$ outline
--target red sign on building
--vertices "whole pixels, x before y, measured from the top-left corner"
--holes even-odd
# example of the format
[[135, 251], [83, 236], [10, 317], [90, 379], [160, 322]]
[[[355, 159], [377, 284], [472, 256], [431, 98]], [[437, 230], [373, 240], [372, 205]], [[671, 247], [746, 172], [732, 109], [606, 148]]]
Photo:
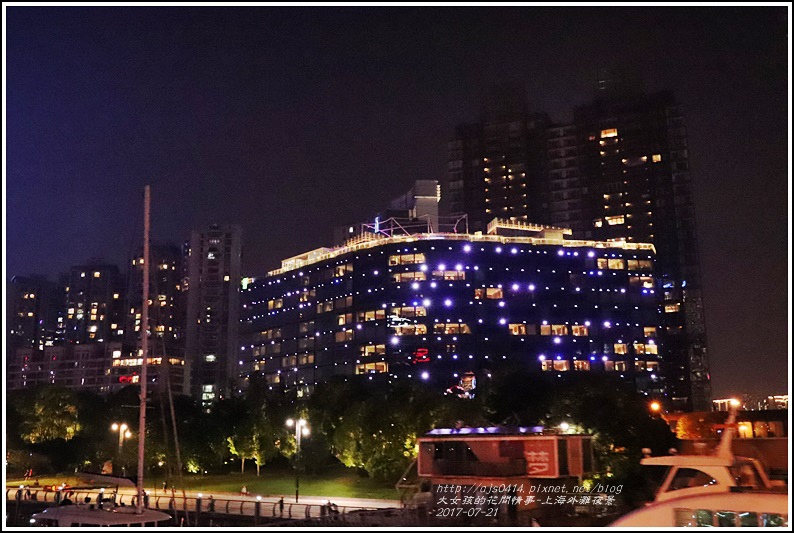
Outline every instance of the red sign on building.
[[412, 364], [422, 363], [426, 363], [430, 362], [429, 352], [427, 348], [417, 348], [413, 355], [413, 359]]
[[527, 465], [527, 474], [531, 477], [546, 477], [555, 478], [559, 476], [556, 452], [556, 440], [552, 438], [548, 439], [538, 438], [525, 441], [524, 457]]

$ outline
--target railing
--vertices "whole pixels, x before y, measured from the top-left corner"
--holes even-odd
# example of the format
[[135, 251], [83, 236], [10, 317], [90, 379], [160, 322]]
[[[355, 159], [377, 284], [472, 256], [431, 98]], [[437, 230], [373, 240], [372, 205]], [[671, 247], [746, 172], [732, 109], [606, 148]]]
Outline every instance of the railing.
[[[376, 508], [357, 506], [335, 506], [335, 511], [330, 511], [325, 505], [284, 502], [282, 510], [279, 500], [223, 498], [214, 498], [163, 494], [155, 495], [149, 494], [144, 500], [145, 507], [162, 511], [172, 515], [178, 522], [180, 517], [185, 517], [188, 523], [195, 522], [202, 514], [247, 517], [253, 517], [255, 525], [260, 519], [271, 522], [275, 519], [289, 521], [319, 519], [345, 515], [354, 512], [372, 511]], [[6, 488], [6, 499], [10, 502], [17, 500], [57, 504], [67, 497], [75, 504], [91, 504], [98, 505], [101, 500], [104, 506], [136, 506], [137, 495], [131, 492], [121, 492], [115, 493], [101, 490], [49, 491], [41, 489], [31, 490], [28, 498], [25, 489]]]
[[654, 244], [619, 241], [568, 240], [559, 238], [517, 237], [494, 235], [483, 235], [452, 233], [434, 233], [432, 234], [420, 234], [400, 235], [367, 241], [351, 245], [346, 245], [331, 249], [327, 252], [318, 254], [310, 260], [308, 259], [298, 265], [284, 265], [280, 268], [268, 272], [267, 276], [275, 276], [283, 273], [350, 253], [369, 249], [393, 243], [409, 243], [422, 240], [440, 240], [501, 243], [506, 244], [551, 245], [569, 247], [589, 247], [602, 249], [613, 248], [618, 248], [626, 250], [647, 250], [655, 253]]

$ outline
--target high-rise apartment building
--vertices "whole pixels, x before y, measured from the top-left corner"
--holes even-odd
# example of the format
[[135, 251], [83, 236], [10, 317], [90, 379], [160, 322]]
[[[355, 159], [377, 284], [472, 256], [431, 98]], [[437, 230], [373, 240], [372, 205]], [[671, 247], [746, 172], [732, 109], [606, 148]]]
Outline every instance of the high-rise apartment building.
[[238, 225], [212, 225], [208, 229], [192, 232], [189, 251], [187, 324], [186, 331], [186, 383], [185, 392], [207, 404], [217, 399], [230, 395], [234, 388], [238, 373], [237, 342], [241, 272], [242, 231]]
[[466, 214], [470, 231], [485, 231], [489, 222], [495, 218], [525, 222], [545, 222], [540, 204], [545, 154], [544, 136], [549, 121], [547, 115], [528, 112], [525, 93], [521, 88], [503, 87], [488, 94], [480, 123], [457, 126], [453, 139], [449, 142], [448, 185], [444, 194], [447, 198], [449, 212], [452, 216]]
[[[531, 221], [571, 228], [576, 238], [618, 242], [647, 242], [655, 244], [658, 291], [663, 294], [661, 338], [666, 347], [662, 370], [666, 380], [666, 391], [671, 409], [706, 410], [710, 408], [710, 383], [686, 132], [681, 106], [670, 92], [649, 93], [620, 79], [606, 77], [600, 81], [598, 95], [591, 103], [576, 107], [572, 124], [547, 125], [541, 134], [538, 128], [527, 128], [527, 146], [543, 145], [542, 156], [529, 149], [523, 161], [514, 146], [522, 143], [520, 134], [486, 142], [460, 132], [485, 130], [489, 122], [458, 128], [450, 147], [448, 192], [455, 198], [450, 207], [476, 221], [492, 216], [522, 220], [527, 214]], [[529, 192], [516, 195], [515, 188]], [[516, 131], [523, 130], [517, 120]]]
[[19, 347], [31, 347], [42, 350], [45, 345], [52, 345], [62, 339], [63, 329], [61, 311], [63, 304], [62, 291], [59, 291], [57, 284], [40, 277], [32, 277], [14, 276], [6, 287], [7, 309], [6, 313], [7, 321], [6, 341], [8, 354], [12, 354]]
[[65, 280], [66, 315], [65, 320], [65, 341], [73, 343], [120, 341], [123, 336], [124, 327], [123, 312], [125, 288], [116, 265], [98, 264], [73, 266]]
[[[151, 334], [157, 349], [162, 351], [164, 343], [167, 351], [177, 350], [181, 353], [179, 347], [185, 336], [186, 293], [183, 289], [182, 249], [174, 245], [151, 246], [150, 254], [152, 264], [150, 268], [150, 303], [149, 318]], [[140, 252], [132, 261], [128, 296], [127, 340], [136, 345], [140, 340], [140, 329], [143, 271], [143, 254]]]

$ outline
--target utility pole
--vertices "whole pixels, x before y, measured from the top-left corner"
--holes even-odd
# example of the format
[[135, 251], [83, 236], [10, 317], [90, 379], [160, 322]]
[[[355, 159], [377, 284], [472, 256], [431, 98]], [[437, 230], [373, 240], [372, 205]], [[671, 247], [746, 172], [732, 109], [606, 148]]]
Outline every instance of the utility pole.
[[149, 277], [150, 263], [149, 244], [150, 222], [150, 188], [148, 184], [145, 188], [144, 205], [144, 210], [143, 291], [141, 329], [142, 362], [140, 384], [139, 433], [137, 483], [137, 513], [142, 515], [144, 507], [144, 474], [145, 460], [144, 456], [147, 390], [148, 331], [149, 327], [148, 319], [149, 309]]

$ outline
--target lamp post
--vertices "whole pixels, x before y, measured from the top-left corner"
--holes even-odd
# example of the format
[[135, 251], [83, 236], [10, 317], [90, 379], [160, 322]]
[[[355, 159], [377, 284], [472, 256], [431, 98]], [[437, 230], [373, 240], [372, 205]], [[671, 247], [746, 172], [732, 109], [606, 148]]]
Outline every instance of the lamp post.
[[[132, 435], [128, 428], [128, 425], [125, 423], [113, 423], [110, 429], [114, 432], [119, 432], [118, 452], [117, 456], [120, 463], [121, 460], [121, 455], [123, 443], [124, 439], [129, 439]], [[124, 469], [122, 466], [122, 475], [125, 475]]]
[[301, 436], [308, 436], [310, 432], [306, 420], [301, 418], [296, 421], [292, 419], [286, 420], [286, 425], [290, 428], [294, 426], [295, 430], [296, 448], [295, 461], [296, 479], [295, 502], [298, 503], [299, 493], [299, 483], [301, 444]]

